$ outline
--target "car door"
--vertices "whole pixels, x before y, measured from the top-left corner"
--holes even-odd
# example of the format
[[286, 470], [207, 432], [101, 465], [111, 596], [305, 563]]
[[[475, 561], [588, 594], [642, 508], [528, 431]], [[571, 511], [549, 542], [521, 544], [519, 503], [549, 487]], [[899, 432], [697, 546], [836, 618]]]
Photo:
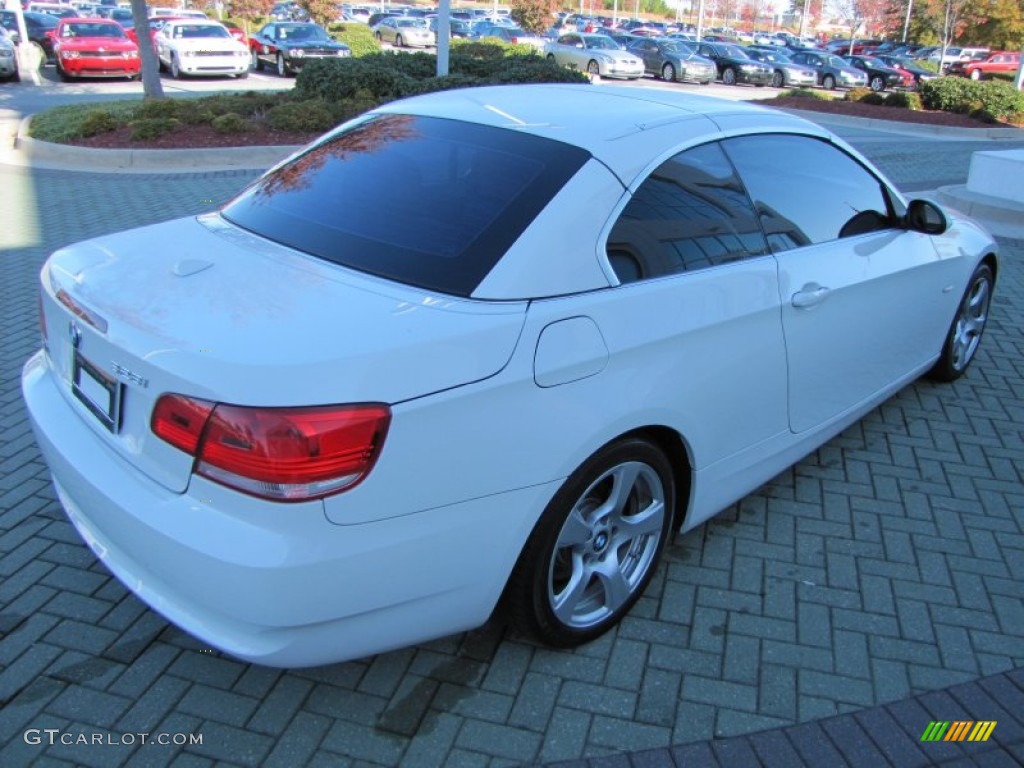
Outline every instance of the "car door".
[[672, 421], [694, 447], [693, 463], [699, 468], [732, 457], [777, 435], [787, 434], [785, 349], [780, 318], [777, 268], [751, 203], [718, 143], [710, 143], [683, 151], [661, 165], [635, 188], [606, 238], [607, 259], [621, 284], [603, 303], [587, 302], [614, 359], [630, 371], [631, 386], [616, 396], [637, 398], [651, 408], [669, 409]]
[[939, 352], [948, 323], [960, 297], [954, 293], [957, 266], [952, 255], [941, 256], [930, 236], [901, 227], [902, 207], [882, 182], [852, 155], [821, 138], [785, 134], [729, 138], [723, 144], [755, 204], [779, 266], [781, 314], [787, 350], [790, 427], [797, 433], [817, 427], [843, 414], [919, 370]]
[[257, 34], [252, 43], [253, 49], [261, 60], [267, 61], [272, 63], [276, 50], [274, 44], [276, 24], [267, 24]]

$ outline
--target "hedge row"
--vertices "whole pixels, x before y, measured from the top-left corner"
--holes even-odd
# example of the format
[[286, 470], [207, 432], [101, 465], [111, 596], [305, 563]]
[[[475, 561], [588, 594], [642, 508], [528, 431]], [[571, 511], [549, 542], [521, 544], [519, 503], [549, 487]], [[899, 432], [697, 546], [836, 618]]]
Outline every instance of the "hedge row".
[[1024, 91], [1019, 91], [1010, 83], [999, 81], [975, 81], [960, 77], [944, 77], [922, 82], [919, 89], [924, 108], [968, 114], [990, 120], [1009, 119], [1014, 122], [1019, 122], [1024, 113]]
[[897, 107], [918, 111], [924, 109], [921, 95], [916, 92], [893, 91], [885, 93], [871, 91], [867, 88], [856, 88], [847, 92], [844, 98], [848, 101], [855, 101], [870, 104]]
[[581, 73], [568, 70], [532, 53], [525, 56], [517, 53], [496, 55], [488, 43], [477, 43], [476, 46], [489, 46], [486, 55], [472, 55], [461, 52], [464, 48], [455, 48], [449, 58], [449, 75], [441, 78], [436, 77], [437, 58], [434, 54], [422, 53], [404, 54], [382, 53], [357, 58], [309, 61], [297, 77], [295, 89], [297, 99], [322, 99], [328, 102], [356, 99], [367, 99], [380, 103], [432, 91], [481, 85], [517, 83], [573, 83], [588, 82], [587, 77]]

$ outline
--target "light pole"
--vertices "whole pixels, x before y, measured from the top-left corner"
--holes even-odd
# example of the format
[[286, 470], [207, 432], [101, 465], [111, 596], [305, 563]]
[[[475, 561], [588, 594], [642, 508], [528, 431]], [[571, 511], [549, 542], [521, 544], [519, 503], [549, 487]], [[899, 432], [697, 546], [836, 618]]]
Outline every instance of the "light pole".
[[910, 22], [913, 5], [913, 0], [908, 0], [908, 5], [903, 32], [902, 38], [902, 42], [906, 43], [908, 35], [909, 23]]

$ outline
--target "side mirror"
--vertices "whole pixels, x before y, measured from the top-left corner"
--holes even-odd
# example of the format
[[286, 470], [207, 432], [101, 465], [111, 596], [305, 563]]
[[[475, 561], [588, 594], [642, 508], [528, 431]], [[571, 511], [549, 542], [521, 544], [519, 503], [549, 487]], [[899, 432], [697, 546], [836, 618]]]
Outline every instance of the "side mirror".
[[909, 203], [905, 217], [907, 229], [931, 235], [943, 234], [949, 227], [949, 220], [944, 211], [936, 204], [930, 201], [916, 198]]

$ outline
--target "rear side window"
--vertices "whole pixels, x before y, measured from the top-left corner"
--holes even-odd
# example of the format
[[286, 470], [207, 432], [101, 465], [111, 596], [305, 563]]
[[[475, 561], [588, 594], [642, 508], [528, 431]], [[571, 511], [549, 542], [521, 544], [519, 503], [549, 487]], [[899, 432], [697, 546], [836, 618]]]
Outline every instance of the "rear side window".
[[376, 116], [324, 139], [292, 161], [260, 178], [221, 212], [230, 222], [264, 237], [330, 261], [407, 284], [455, 295], [468, 296], [549, 201], [590, 157], [584, 149], [514, 131], [453, 120], [406, 115]]
[[610, 264], [622, 283], [713, 267], [753, 256], [766, 254], [768, 249], [755, 212], [733, 168], [716, 142], [684, 151], [659, 166], [639, 187], [624, 209], [609, 235], [607, 249]]

